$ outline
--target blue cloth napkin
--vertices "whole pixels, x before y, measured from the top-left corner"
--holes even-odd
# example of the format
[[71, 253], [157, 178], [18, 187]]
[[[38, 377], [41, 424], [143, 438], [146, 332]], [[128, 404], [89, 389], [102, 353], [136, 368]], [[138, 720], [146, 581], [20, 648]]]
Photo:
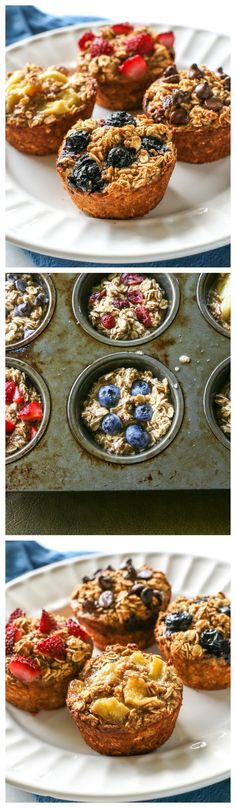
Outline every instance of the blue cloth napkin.
[[[34, 35], [48, 30], [65, 26], [72, 24], [88, 22], [90, 24], [101, 19], [100, 17], [92, 17], [82, 16], [70, 17], [66, 16], [60, 17], [53, 16], [42, 12], [32, 6], [6, 6], [6, 40], [8, 45], [19, 39]], [[228, 244], [227, 246], [192, 256], [169, 261], [149, 262], [142, 263], [142, 267], [194, 267], [198, 268], [215, 267], [230, 267], [230, 249]], [[30, 257], [34, 265], [38, 267], [93, 267], [102, 266], [95, 263], [62, 260], [49, 256], [42, 255], [33, 252], [29, 252]], [[110, 264], [103, 264], [103, 266], [123, 266], [123, 264], [116, 265]], [[138, 266], [135, 263], [128, 266]]]
[[[47, 549], [39, 544], [35, 541], [23, 541], [6, 541], [6, 577], [8, 581], [37, 568], [49, 564], [57, 562], [69, 557], [83, 555], [81, 552], [75, 552], [63, 553]], [[148, 800], [144, 802], [153, 802], [157, 803], [162, 802], [209, 802], [213, 803], [220, 802], [230, 802], [230, 779], [224, 781], [214, 785], [181, 795], [164, 799]], [[35, 802], [69, 802], [48, 797], [42, 797], [38, 795], [34, 795]]]

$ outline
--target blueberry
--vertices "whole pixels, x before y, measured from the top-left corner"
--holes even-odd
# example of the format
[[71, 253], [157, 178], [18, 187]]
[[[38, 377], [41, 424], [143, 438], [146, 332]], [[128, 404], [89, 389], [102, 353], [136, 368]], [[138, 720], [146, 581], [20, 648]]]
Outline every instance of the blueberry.
[[69, 183], [73, 185], [77, 189], [82, 191], [91, 193], [93, 192], [102, 190], [105, 184], [101, 177], [101, 169], [95, 161], [86, 155], [84, 155], [77, 161], [71, 174], [68, 178]]
[[129, 148], [118, 146], [113, 148], [109, 150], [106, 156], [106, 161], [108, 165], [115, 167], [121, 168], [130, 166], [134, 161], [136, 157], [136, 150], [133, 148]]
[[141, 599], [144, 605], [147, 606], [151, 605], [153, 596], [153, 591], [151, 587], [144, 587], [141, 593]]
[[107, 117], [106, 121], [106, 125], [109, 126], [114, 126], [121, 127], [125, 125], [132, 125], [136, 126], [136, 121], [134, 117], [129, 113], [124, 111], [116, 111], [118, 112], [113, 112]]
[[165, 623], [167, 630], [172, 633], [182, 631], [186, 631], [192, 623], [193, 617], [189, 612], [185, 611], [179, 612], [168, 613], [165, 619]]
[[202, 633], [200, 637], [200, 643], [201, 647], [205, 649], [208, 653], [218, 657], [223, 656], [228, 653], [229, 648], [229, 644], [227, 640], [226, 641], [222, 632], [216, 629], [212, 628], [213, 629], [205, 629]]
[[104, 386], [100, 387], [98, 394], [98, 399], [100, 404], [105, 407], [110, 408], [115, 406], [118, 402], [120, 398], [120, 389], [117, 385], [109, 384]]
[[46, 305], [47, 302], [48, 304], [48, 299], [44, 293], [43, 292], [39, 292], [37, 296], [35, 301], [36, 305], [38, 305], [42, 306]]
[[15, 287], [17, 291], [25, 291], [27, 284], [27, 280], [21, 279], [17, 279], [15, 282]]
[[230, 605], [226, 605], [228, 606], [222, 606], [218, 608], [218, 611], [224, 614], [225, 614], [230, 617], [231, 613], [231, 609]]
[[15, 307], [14, 314], [16, 316], [24, 316], [30, 314], [31, 308], [28, 301], [25, 302]]
[[134, 409], [134, 417], [139, 421], [147, 421], [151, 419], [153, 414], [153, 408], [148, 404], [140, 404], [142, 405], [137, 405]]
[[122, 424], [120, 418], [115, 414], [110, 413], [103, 418], [101, 425], [102, 430], [106, 434], [114, 435], [120, 432], [122, 428]]
[[65, 147], [66, 145], [66, 150], [70, 152], [77, 153], [86, 149], [91, 137], [90, 133], [84, 130], [75, 131], [70, 134], [66, 139]]
[[150, 438], [147, 432], [143, 430], [140, 426], [134, 424], [127, 427], [125, 434], [126, 439], [129, 444], [135, 449], [143, 449], [143, 450], [147, 448], [150, 442]]
[[142, 147], [146, 150], [152, 155], [152, 152], [159, 152], [164, 153], [168, 151], [169, 151], [169, 147], [162, 141], [154, 137], [146, 137], [146, 136], [141, 138]]
[[134, 382], [131, 389], [131, 394], [134, 395], [147, 395], [151, 393], [152, 388], [150, 382], [145, 381], [144, 379], [141, 379]]

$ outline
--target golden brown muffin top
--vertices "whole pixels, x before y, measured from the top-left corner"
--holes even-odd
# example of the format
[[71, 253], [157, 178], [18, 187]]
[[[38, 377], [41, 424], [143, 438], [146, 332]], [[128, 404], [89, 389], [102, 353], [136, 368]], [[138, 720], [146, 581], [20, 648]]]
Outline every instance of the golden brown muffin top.
[[[117, 33], [117, 28], [121, 26], [111, 26], [107, 25], [95, 30], [94, 34], [90, 31], [86, 34], [81, 37], [78, 42], [79, 48], [78, 67], [87, 71], [101, 82], [111, 82], [118, 78], [121, 79], [126, 76], [126, 69], [123, 74], [123, 66], [128, 59], [139, 56], [143, 63], [143, 73], [141, 69], [140, 82], [149, 72], [153, 75], [160, 75], [167, 65], [171, 64], [173, 57], [173, 48], [165, 46], [162, 35], [147, 26], [125, 26], [131, 29], [125, 33]], [[174, 39], [173, 33], [171, 39], [172, 43]]]
[[230, 659], [230, 601], [222, 592], [216, 595], [206, 596], [201, 595], [191, 598], [181, 595], [171, 602], [166, 612], [160, 612], [157, 625], [158, 636], [165, 641], [170, 651], [186, 659], [198, 660], [211, 656], [222, 658], [229, 663]]
[[54, 65], [46, 68], [32, 64], [26, 64], [23, 68], [8, 74], [6, 85], [6, 112], [7, 124], [32, 127], [42, 124], [51, 125], [58, 119], [69, 114], [73, 114], [82, 108], [91, 92], [91, 79], [79, 72], [70, 73], [65, 67]]
[[161, 78], [150, 86], [145, 95], [144, 107], [155, 121], [165, 123], [174, 127], [185, 126], [197, 127], [213, 125], [214, 127], [228, 125], [230, 121], [230, 78], [220, 67], [218, 72], [213, 72], [203, 65], [199, 67], [195, 63], [187, 70], [178, 70], [176, 65], [168, 67]]

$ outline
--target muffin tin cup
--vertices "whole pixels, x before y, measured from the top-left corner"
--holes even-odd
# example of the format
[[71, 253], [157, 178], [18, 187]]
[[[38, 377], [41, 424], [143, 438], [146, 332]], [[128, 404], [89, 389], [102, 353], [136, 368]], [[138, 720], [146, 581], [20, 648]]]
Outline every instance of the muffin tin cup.
[[147, 276], [155, 279], [163, 289], [169, 302], [168, 309], [164, 310], [164, 318], [160, 325], [149, 334], [133, 340], [115, 340], [100, 333], [95, 329], [89, 319], [88, 312], [88, 300], [92, 287], [100, 283], [105, 274], [90, 274], [86, 273], [81, 275], [76, 281], [73, 289], [72, 298], [72, 306], [76, 321], [91, 336], [98, 341], [113, 347], [131, 348], [142, 345], [151, 341], [159, 336], [167, 329], [174, 319], [179, 308], [180, 298], [179, 284], [177, 278], [173, 275], [166, 273], [147, 273]]
[[39, 393], [41, 397], [43, 409], [43, 417], [36, 435], [25, 446], [6, 456], [6, 464], [12, 463], [20, 459], [35, 447], [45, 432], [49, 421], [51, 410], [51, 401], [48, 388], [44, 380], [38, 372], [27, 363], [14, 357], [7, 357], [6, 362], [6, 366], [9, 368], [15, 368], [26, 374], [26, 380], [29, 380]]
[[42, 321], [38, 327], [32, 334], [26, 338], [11, 343], [6, 345], [6, 351], [8, 352], [16, 349], [21, 348], [27, 345], [38, 337], [42, 333], [49, 323], [53, 315], [55, 309], [56, 303], [56, 291], [54, 283], [49, 274], [30, 273], [35, 279], [40, 281], [48, 297], [49, 301], [46, 313]]
[[[182, 391], [176, 377], [164, 364], [150, 356], [140, 352], [134, 353], [124, 351], [108, 355], [97, 360], [82, 371], [73, 384], [68, 398], [67, 409], [67, 415], [70, 428], [77, 441], [90, 453], [104, 461], [121, 465], [127, 465], [136, 464], [150, 459], [164, 450], [173, 440], [181, 426], [184, 412], [184, 403]], [[171, 426], [165, 436], [149, 449], [139, 454], [126, 456], [109, 453], [98, 445], [90, 432], [83, 422], [81, 414], [85, 400], [94, 382], [106, 373], [117, 369], [120, 367], [134, 367], [138, 370], [150, 370], [156, 378], [167, 378], [170, 388], [170, 395], [174, 408], [174, 414]]]
[[197, 287], [197, 302], [200, 310], [202, 314], [212, 327], [221, 334], [229, 338], [230, 338], [230, 333], [221, 323], [217, 321], [211, 313], [209, 309], [207, 304], [207, 300], [210, 290], [213, 286], [215, 280], [217, 276], [216, 274], [206, 273], [201, 273], [198, 280]]
[[229, 379], [230, 377], [230, 358], [226, 358], [214, 369], [209, 378], [205, 387], [203, 398], [203, 408], [206, 419], [211, 430], [218, 439], [226, 448], [230, 449], [230, 440], [224, 433], [218, 424], [215, 413], [215, 406], [214, 402], [216, 394], [220, 392], [220, 390]]

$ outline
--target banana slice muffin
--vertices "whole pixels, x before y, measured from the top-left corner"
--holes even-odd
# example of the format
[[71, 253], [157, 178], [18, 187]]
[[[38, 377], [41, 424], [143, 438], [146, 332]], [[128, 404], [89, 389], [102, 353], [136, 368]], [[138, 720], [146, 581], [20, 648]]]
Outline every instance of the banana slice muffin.
[[105, 653], [87, 663], [79, 679], [71, 682], [68, 689], [67, 706], [71, 715], [87, 744], [100, 753], [108, 755], [130, 755], [147, 753], [166, 742], [173, 732], [182, 702], [182, 684], [173, 667], [169, 666], [158, 656], [141, 652], [135, 644], [128, 645], [125, 649], [118, 643], [107, 648]]
[[129, 273], [115, 273], [104, 276], [98, 284], [92, 288], [88, 301], [88, 316], [94, 328], [99, 332], [115, 340], [123, 340], [138, 339], [144, 335], [151, 334], [163, 321], [168, 304], [164, 291], [154, 277], [131, 272]]
[[95, 217], [125, 219], [144, 215], [158, 204], [164, 195], [176, 162], [176, 151], [169, 128], [164, 125], [154, 123], [144, 115], [134, 115], [120, 111], [109, 115], [107, 119], [79, 120], [67, 134], [59, 151], [57, 170], [66, 190], [77, 207]]
[[97, 80], [97, 101], [100, 105], [112, 110], [129, 109], [140, 106], [145, 89], [158, 77], [162, 74], [165, 68], [172, 63], [174, 54], [173, 48], [174, 42], [174, 35], [172, 31], [158, 33], [149, 27], [145, 26], [134, 26], [127, 22], [103, 26], [94, 32], [88, 31], [83, 34], [78, 41], [79, 50], [78, 63], [78, 70], [87, 72]]
[[77, 71], [73, 72], [64, 67], [55, 65], [48, 67], [42, 67], [32, 64], [26, 64], [23, 68], [8, 74], [6, 86], [6, 137], [8, 142], [17, 149], [27, 154], [44, 155], [57, 151], [67, 130], [75, 123], [78, 118], [88, 118], [92, 113], [96, 97], [96, 83], [93, 77]]
[[196, 163], [203, 163], [217, 160], [230, 155], [230, 79], [221, 66], [215, 73], [204, 66], [193, 63], [188, 70], [178, 70], [175, 64], [166, 69], [161, 79], [156, 81], [149, 87], [144, 96], [143, 105], [146, 114], [154, 121], [158, 123], [167, 124], [172, 130], [174, 142], [177, 148], [178, 159], [185, 162]]
[[222, 592], [216, 595], [204, 596], [200, 595], [194, 598], [190, 598], [180, 595], [171, 603], [166, 612], [160, 612], [155, 631], [156, 641], [165, 659], [174, 666], [183, 683], [193, 688], [211, 690], [230, 687], [230, 618], [231, 612], [230, 601]]
[[163, 572], [155, 570], [147, 564], [136, 569], [130, 557], [117, 571], [110, 565], [104, 569], [99, 569], [91, 576], [85, 576], [82, 582], [74, 590], [71, 596], [71, 605], [76, 617], [92, 638], [97, 647], [103, 649], [114, 641], [124, 645], [134, 641], [140, 648], [149, 646], [154, 640], [154, 626], [160, 609], [166, 609], [170, 600], [171, 592], [170, 584]]
[[50, 710], [64, 705], [68, 686], [71, 679], [78, 674], [86, 662], [92, 655], [92, 640], [81, 627], [78, 622], [71, 618], [66, 619], [60, 615], [55, 615], [43, 609], [40, 618], [35, 618], [28, 616], [20, 609], [16, 609], [10, 616], [6, 628], [6, 698], [8, 702], [21, 709], [34, 713], [41, 709]]

